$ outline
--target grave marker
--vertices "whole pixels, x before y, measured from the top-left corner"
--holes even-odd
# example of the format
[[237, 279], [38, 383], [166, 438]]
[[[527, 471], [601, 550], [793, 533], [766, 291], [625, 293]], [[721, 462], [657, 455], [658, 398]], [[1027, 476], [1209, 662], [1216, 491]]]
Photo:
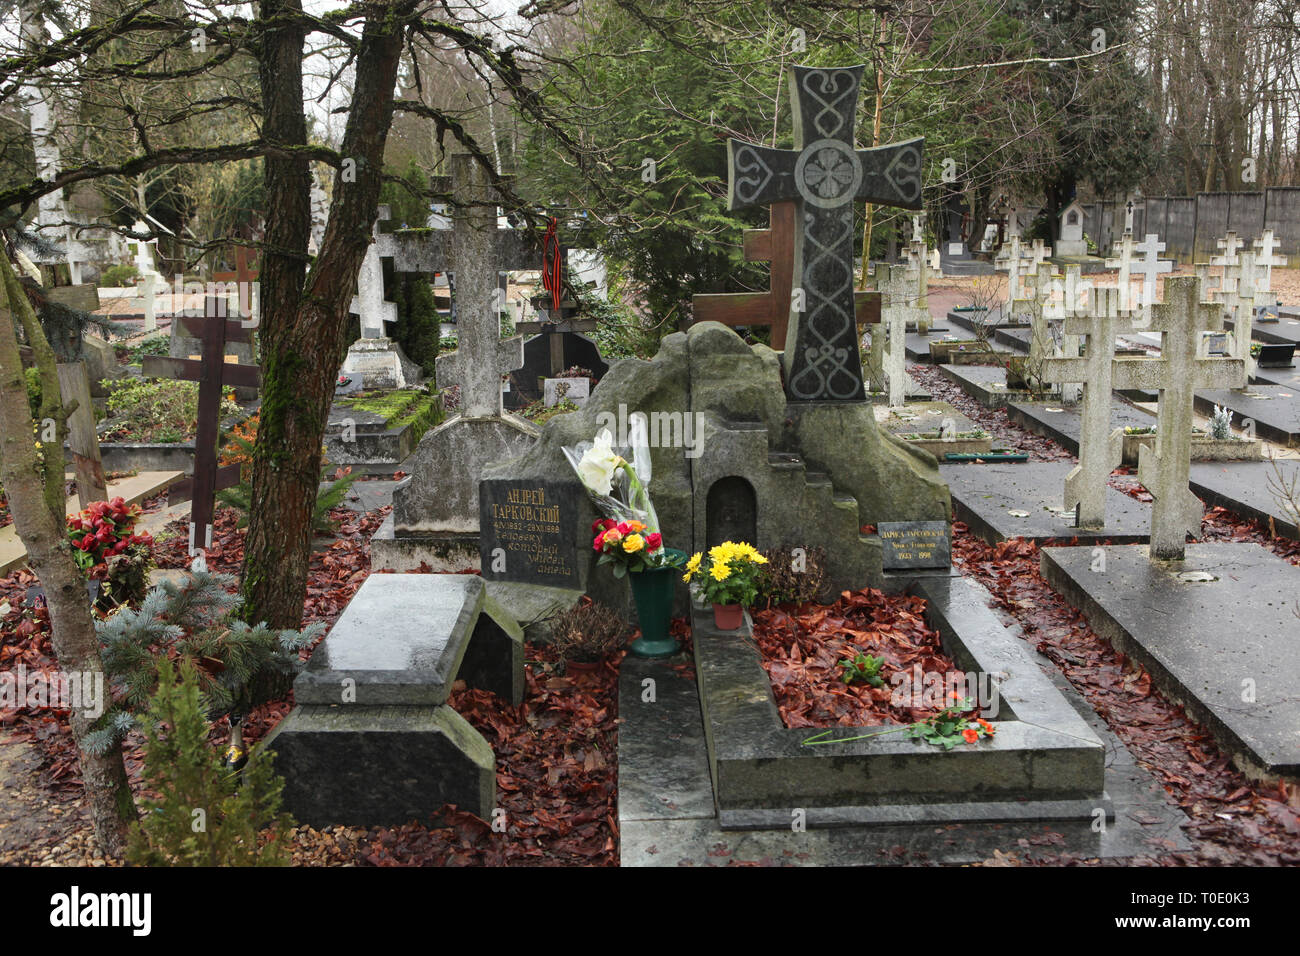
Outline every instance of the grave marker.
[[173, 319], [201, 342], [201, 357], [197, 360], [160, 356], [144, 356], [142, 373], [147, 376], [199, 382], [197, 423], [193, 477], [170, 486], [168, 504], [192, 500], [188, 551], [192, 554], [210, 547], [215, 492], [239, 484], [240, 470], [238, 463], [218, 468], [217, 449], [221, 395], [224, 386], [255, 388], [260, 386], [260, 368], [225, 362], [225, 349], [228, 342], [251, 342], [252, 330], [238, 321], [214, 316], [179, 315]]
[[1116, 336], [1131, 331], [1134, 326], [1134, 313], [1119, 306], [1119, 290], [1107, 288], [1092, 288], [1087, 309], [1069, 314], [1064, 321], [1064, 330], [1074, 335], [1086, 336], [1087, 348], [1084, 357], [1053, 357], [1044, 359], [1044, 376], [1054, 382], [1083, 384], [1083, 397], [1078, 463], [1066, 477], [1064, 507], [1076, 509], [1076, 527], [1096, 531], [1104, 527], [1108, 477], [1122, 460], [1122, 429], [1111, 430], [1111, 397], [1117, 360], [1114, 355]]
[[877, 529], [883, 546], [882, 561], [884, 570], [903, 569], [948, 568], [951, 563], [951, 544], [949, 523], [941, 521], [915, 521], [911, 522], [879, 522]]
[[452, 190], [455, 203], [454, 227], [451, 233], [451, 260], [454, 265], [456, 297], [461, 304], [457, 312], [457, 349], [436, 358], [436, 372], [440, 387], [455, 382], [461, 386], [461, 416], [468, 418], [502, 415], [501, 377], [524, 365], [523, 337], [517, 335], [503, 340], [500, 335], [499, 273], [536, 265], [539, 258], [528, 237], [515, 230], [498, 228], [496, 205], [498, 198], [481, 164], [467, 153], [452, 156]]
[[517, 581], [550, 586], [581, 588], [582, 582], [578, 566], [578, 529], [584, 515], [585, 491], [579, 483], [571, 481], [536, 481], [524, 479], [484, 479], [479, 484], [480, 526], [480, 552], [482, 575], [486, 580]]
[[1160, 359], [1120, 360], [1126, 376], [1116, 375], [1118, 388], [1152, 388], [1160, 390], [1157, 436], [1154, 447], [1145, 445], [1140, 449], [1138, 478], [1154, 497], [1150, 552], [1154, 559], [1182, 559], [1187, 533], [1199, 534], [1204, 507], [1188, 488], [1195, 389], [1233, 387], [1245, 380], [1245, 364], [1238, 358], [1210, 358], [1203, 353], [1203, 333], [1213, 329], [1222, 306], [1201, 301], [1201, 282], [1195, 277], [1172, 277], [1166, 281], [1165, 302], [1152, 307], [1152, 330], [1162, 334]]
[[1264, 231], [1254, 243], [1256, 268], [1263, 268], [1263, 278], [1256, 280], [1256, 293], [1271, 293], [1271, 275], [1274, 265], [1280, 268], [1287, 266], [1288, 258], [1274, 254], [1281, 244], [1274, 234], [1273, 230], [1269, 229]]
[[922, 139], [856, 151], [852, 133], [863, 66], [825, 69], [795, 66], [790, 78], [796, 149], [778, 149], [732, 139], [728, 140], [729, 208], [733, 210], [796, 200], [796, 288], [803, 291], [803, 308], [792, 312], [795, 347], [785, 349], [786, 392], [792, 401], [862, 401], [866, 398], [855, 327], [856, 307], [853, 284], [854, 201], [916, 209], [921, 207]]
[[1143, 324], [1139, 328], [1146, 328], [1150, 321], [1151, 307], [1156, 301], [1156, 291], [1157, 275], [1164, 273], [1171, 273], [1173, 269], [1173, 261], [1159, 259], [1159, 253], [1165, 250], [1167, 244], [1160, 242], [1158, 234], [1146, 234], [1143, 242], [1134, 246], [1134, 251], [1142, 256], [1133, 271], [1142, 277], [1143, 282], [1141, 303]]

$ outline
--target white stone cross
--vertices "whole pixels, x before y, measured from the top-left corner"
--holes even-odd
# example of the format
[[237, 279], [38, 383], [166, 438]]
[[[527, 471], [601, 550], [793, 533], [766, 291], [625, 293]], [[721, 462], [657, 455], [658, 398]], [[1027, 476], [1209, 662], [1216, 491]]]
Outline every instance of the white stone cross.
[[1092, 530], [1104, 529], [1107, 478], [1122, 460], [1122, 428], [1110, 428], [1116, 336], [1133, 331], [1137, 312], [1119, 308], [1119, 289], [1094, 287], [1090, 291], [1087, 307], [1067, 315], [1062, 329], [1071, 336], [1087, 336], [1086, 356], [1050, 357], [1043, 362], [1044, 376], [1053, 382], [1083, 384], [1079, 462], [1066, 477], [1064, 503], [1066, 508], [1077, 508], [1077, 528]]
[[1204, 506], [1188, 488], [1195, 389], [1200, 388], [1235, 388], [1246, 382], [1245, 363], [1239, 358], [1211, 357], [1206, 354], [1204, 332], [1213, 330], [1222, 313], [1222, 305], [1201, 301], [1201, 281], [1195, 277], [1172, 277], [1166, 281], [1164, 302], [1152, 307], [1152, 329], [1162, 334], [1161, 357], [1117, 361], [1113, 384], [1120, 389], [1148, 388], [1160, 390], [1156, 444], [1140, 448], [1138, 478], [1154, 499], [1151, 524], [1150, 554], [1153, 559], [1175, 560], [1184, 558], [1187, 533], [1199, 535]]
[[882, 322], [879, 328], [881, 333], [888, 328], [888, 350], [885, 356], [884, 367], [890, 407], [900, 407], [905, 404], [907, 377], [905, 367], [906, 350], [905, 346], [906, 326], [909, 315], [913, 310], [909, 302], [911, 286], [906, 265], [877, 265], [877, 270], [888, 269], [886, 281], [882, 285]]
[[1036, 270], [1038, 266], [1049, 258], [1049, 251], [1040, 237], [1034, 240], [1031, 247], [1032, 267]]
[[[1240, 261], [1236, 269], [1237, 273], [1230, 284], [1225, 280], [1224, 286], [1212, 293], [1230, 315], [1233, 323], [1233, 339], [1232, 356], [1245, 362], [1247, 382], [1243, 382], [1242, 388], [1246, 387], [1249, 379], [1255, 373], [1255, 363], [1250, 351], [1254, 318], [1254, 308], [1256, 296], [1256, 274], [1254, 252], [1242, 252], [1239, 257]], [[1225, 316], [1221, 313], [1219, 327], [1222, 328], [1222, 320]]]
[[[1054, 340], [1053, 355], [1069, 359], [1079, 357], [1081, 342], [1080, 335], [1069, 321], [1071, 317], [1087, 315], [1092, 294], [1096, 291], [1090, 284], [1082, 281], [1081, 266], [1077, 264], [1066, 265], [1063, 297], [1060, 308], [1061, 328], [1061, 339], [1058, 345]], [[1059, 387], [1062, 403], [1078, 403], [1082, 386], [1078, 383], [1065, 383], [1050, 378], [1046, 380]]]
[[357, 294], [352, 300], [350, 309], [360, 317], [361, 337], [368, 340], [388, 339], [385, 322], [397, 322], [397, 304], [385, 299], [385, 292], [380, 235], [380, 221], [390, 218], [390, 208], [386, 205], [379, 205], [377, 220], [372, 229], [373, 240], [367, 249], [357, 280]]
[[[157, 240], [137, 240], [134, 260], [138, 275], [137, 290], [144, 301], [144, 331], [154, 331], [157, 327], [157, 318], [156, 295], [165, 285], [165, 281], [157, 271], [152, 253]], [[150, 227], [144, 222], [137, 219], [132, 230], [138, 233], [147, 233]], [[173, 311], [178, 311], [178, 306], [173, 302]]]
[[1124, 236], [1131, 237], [1133, 232], [1135, 205], [1134, 201], [1130, 198], [1126, 203], [1125, 208], [1125, 215]]
[[[996, 267], [1000, 270], [1005, 269], [1008, 274], [1008, 286], [1007, 301], [1009, 310], [1014, 310], [1017, 302], [1024, 300], [1022, 285], [1020, 279], [1022, 269], [1030, 263], [1030, 258], [1026, 250], [1022, 247], [1019, 236], [1012, 234], [1003, 246], [1004, 258]], [[1033, 262], [1033, 268], [1037, 268], [1038, 262]]]
[[1234, 231], [1229, 231], [1224, 238], [1217, 240], [1217, 248], [1221, 250], [1222, 254], [1211, 257], [1210, 264], [1217, 266], [1237, 266], [1239, 261], [1237, 253], [1244, 245], [1244, 241]]
[[1276, 238], [1273, 230], [1269, 229], [1263, 232], [1253, 245], [1255, 250], [1255, 264], [1257, 269], [1262, 267], [1262, 279], [1256, 276], [1255, 289], [1257, 294], [1266, 295], [1271, 293], [1271, 273], [1274, 266], [1285, 267], [1288, 261], [1286, 257], [1275, 255], [1276, 250], [1280, 247], [1280, 243]]
[[928, 300], [929, 268], [927, 250], [924, 242], [919, 236], [910, 243], [908, 279], [916, 283], [916, 294], [912, 315], [919, 333], [928, 335], [932, 318], [929, 311]]
[[1134, 307], [1132, 301], [1131, 277], [1133, 257], [1135, 245], [1131, 231], [1131, 220], [1129, 226], [1119, 240], [1120, 256], [1106, 259], [1105, 264], [1107, 269], [1117, 268], [1119, 273], [1118, 280], [1119, 308], [1123, 310], [1130, 310]]
[[1173, 264], [1172, 260], [1160, 260], [1159, 253], [1166, 250], [1166, 243], [1160, 242], [1157, 234], [1146, 234], [1144, 241], [1134, 246], [1134, 251], [1142, 255], [1133, 271], [1142, 276], [1143, 284], [1141, 296], [1142, 322], [1150, 324], [1151, 308], [1156, 301], [1157, 278], [1159, 274], [1172, 272]]

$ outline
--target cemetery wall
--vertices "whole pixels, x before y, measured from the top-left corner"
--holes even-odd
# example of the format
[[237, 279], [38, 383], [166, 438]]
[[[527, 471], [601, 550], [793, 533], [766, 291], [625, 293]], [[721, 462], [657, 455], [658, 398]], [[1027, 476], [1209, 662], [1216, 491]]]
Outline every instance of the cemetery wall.
[[[1166, 246], [1164, 255], [1186, 264], [1205, 261], [1218, 252], [1217, 240], [1231, 230], [1248, 242], [1252, 242], [1266, 229], [1272, 229], [1280, 242], [1279, 255], [1300, 257], [1300, 187], [1270, 187], [1261, 192], [1203, 192], [1191, 197], [1149, 197], [1136, 206], [1134, 214], [1134, 236], [1140, 238], [1148, 233], [1155, 233]], [[1123, 204], [1115, 201], [1098, 201], [1085, 206], [1085, 230], [1103, 254], [1113, 254], [1113, 245], [1123, 232]]]

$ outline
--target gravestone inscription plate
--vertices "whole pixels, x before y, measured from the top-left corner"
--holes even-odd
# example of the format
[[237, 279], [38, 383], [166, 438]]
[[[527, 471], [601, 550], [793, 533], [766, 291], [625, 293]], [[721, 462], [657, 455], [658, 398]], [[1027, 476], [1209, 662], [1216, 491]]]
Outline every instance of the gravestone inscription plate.
[[948, 568], [951, 563], [951, 545], [949, 524], [943, 521], [915, 521], [911, 522], [880, 522], [877, 529], [883, 545], [882, 565], [885, 570], [895, 569]]
[[582, 587], [578, 564], [578, 529], [587, 516], [586, 493], [578, 482], [522, 479], [484, 479], [479, 484], [480, 521], [480, 550], [482, 575], [486, 580], [518, 581], [560, 587]]

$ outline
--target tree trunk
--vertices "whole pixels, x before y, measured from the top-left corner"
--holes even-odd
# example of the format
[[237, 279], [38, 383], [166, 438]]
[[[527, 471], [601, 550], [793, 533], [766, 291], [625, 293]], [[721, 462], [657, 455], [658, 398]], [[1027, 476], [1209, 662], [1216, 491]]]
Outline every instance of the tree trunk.
[[[32, 420], [14, 326], [4, 308], [0, 308], [0, 459], [0, 482], [4, 485], [16, 530], [27, 548], [29, 564], [45, 590], [52, 628], [51, 641], [61, 670], [67, 674], [91, 674], [104, 671], [84, 578], [72, 556], [66, 534], [62, 442], [66, 429], [53, 352], [40, 329], [40, 325], [7, 260], [0, 256], [1, 303], [22, 323], [43, 379], [42, 418], [53, 418], [57, 424], [57, 440], [43, 444], [44, 466], [38, 465]], [[105, 854], [120, 858], [136, 814], [120, 747], [114, 746], [102, 756], [88, 753], [81, 745], [95, 720], [74, 706], [69, 721], [78, 748], [81, 771], [99, 845]]]
[[[252, 496], [242, 578], [245, 618], [279, 627], [297, 627], [301, 621], [311, 550], [313, 509], [321, 474], [321, 447], [339, 370], [350, 302], [376, 213], [403, 35], [402, 5], [394, 4], [372, 15], [366, 22], [357, 59], [356, 81], [341, 153], [348, 165], [336, 173], [331, 209], [318, 257], [307, 275], [307, 250], [311, 229], [309, 165], [305, 157], [267, 155], [264, 168], [269, 215], [261, 283], [262, 324], [259, 339], [263, 374], [261, 415], [252, 469]], [[261, 67], [265, 138], [291, 151], [308, 143], [302, 93], [303, 28], [292, 22], [266, 30]], [[280, 14], [300, 14], [300, 0], [261, 0], [262, 20], [271, 22]]]

